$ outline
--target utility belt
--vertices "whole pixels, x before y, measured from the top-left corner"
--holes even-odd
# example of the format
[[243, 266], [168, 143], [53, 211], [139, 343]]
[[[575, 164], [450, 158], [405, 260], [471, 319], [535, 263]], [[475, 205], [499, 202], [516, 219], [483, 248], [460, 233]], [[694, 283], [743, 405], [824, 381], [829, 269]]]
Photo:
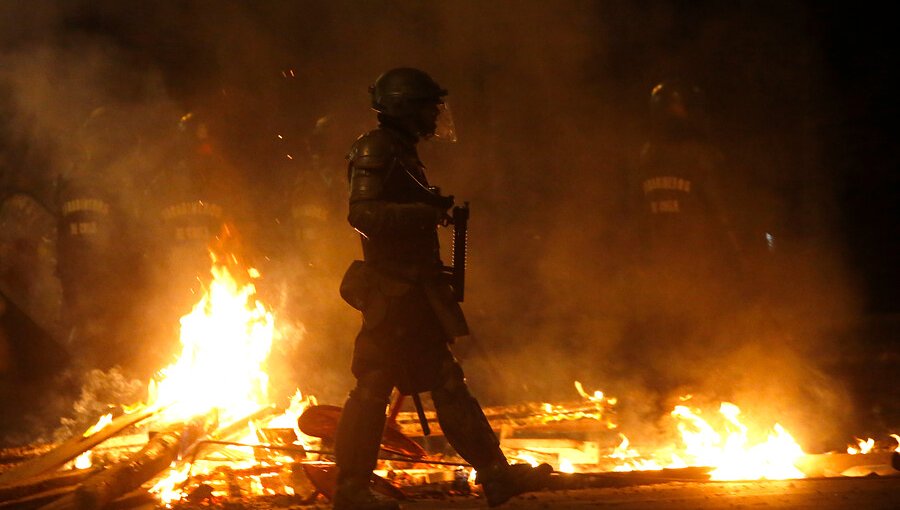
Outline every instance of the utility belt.
[[386, 315], [392, 299], [403, 296], [416, 287], [420, 287], [448, 337], [452, 338], [468, 335], [468, 328], [462, 311], [448, 282], [441, 272], [439, 263], [434, 265], [401, 267], [397, 264], [376, 263], [356, 260], [348, 268], [341, 282], [340, 291], [341, 296], [349, 305], [363, 313], [364, 319], [364, 328], [373, 328], [380, 324]]

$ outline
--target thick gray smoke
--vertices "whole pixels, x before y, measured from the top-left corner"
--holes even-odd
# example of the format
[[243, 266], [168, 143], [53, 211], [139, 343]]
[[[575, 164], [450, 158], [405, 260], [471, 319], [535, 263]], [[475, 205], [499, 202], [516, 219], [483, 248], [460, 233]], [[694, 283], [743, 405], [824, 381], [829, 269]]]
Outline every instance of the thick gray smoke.
[[[120, 128], [141, 137], [140, 167], [151, 176], [180, 114], [202, 111], [227, 160], [241, 173], [240, 199], [249, 202], [259, 232], [284, 227], [287, 235], [253, 248], [269, 270], [262, 288], [290, 326], [274, 376], [284, 393], [297, 386], [335, 402], [350, 388], [349, 359], [358, 318], [335, 294], [342, 269], [360, 253], [353, 233], [345, 223], [345, 152], [357, 135], [375, 124], [365, 89], [379, 73], [396, 66], [421, 66], [447, 88], [460, 140], [455, 146], [424, 143], [421, 154], [433, 183], [471, 204], [469, 282], [465, 307], [474, 335], [458, 346], [475, 393], [485, 402], [574, 398], [574, 379], [620, 397], [626, 412], [637, 420], [654, 419], [679, 392], [704, 393], [771, 412], [803, 434], [830, 434], [820, 427], [845, 402], [839, 382], [825, 376], [836, 332], [855, 311], [852, 285], [833, 242], [834, 218], [829, 216], [827, 180], [817, 177], [821, 149], [809, 127], [825, 93], [811, 88], [823, 68], [813, 35], [804, 31], [805, 10], [771, 4], [768, 16], [752, 5], [707, 14], [683, 12], [673, 3], [568, 1], [438, 2], [271, 2], [199, 1], [127, 6], [120, 2], [74, 1], [20, 8], [4, 3], [0, 74], [7, 153], [4, 182], [17, 181], [52, 203], [54, 178], [71, 166], [78, 128], [96, 107], [113, 107], [128, 120]], [[707, 87], [715, 141], [724, 153], [727, 204], [750, 255], [754, 297], [728, 314], [697, 314], [715, 353], [635, 346], [627, 333], [642, 291], [631, 273], [635, 256], [628, 241], [635, 227], [626, 204], [628, 175], [647, 135], [646, 99], [653, 84], [672, 74], [690, 78]], [[135, 181], [132, 148], [123, 148], [115, 183], [137, 210], [156, 206]], [[778, 249], [767, 253], [764, 234], [774, 234]], [[677, 384], [661, 387], [653, 378], [660, 373]], [[248, 232], [250, 242], [272, 236]]]

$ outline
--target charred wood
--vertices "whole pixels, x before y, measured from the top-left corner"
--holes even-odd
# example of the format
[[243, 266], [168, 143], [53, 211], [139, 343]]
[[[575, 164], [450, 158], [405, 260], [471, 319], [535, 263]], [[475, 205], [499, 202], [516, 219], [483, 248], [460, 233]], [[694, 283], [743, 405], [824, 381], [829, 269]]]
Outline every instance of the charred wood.
[[623, 487], [667, 483], [678, 481], [705, 481], [709, 479], [709, 473], [713, 468], [693, 467], [694, 468], [666, 469], [655, 471], [639, 471], [625, 472], [554, 474], [551, 478], [549, 489], [556, 490]]
[[185, 427], [179, 423], [155, 434], [143, 449], [126, 460], [113, 465], [86, 480], [71, 494], [43, 507], [47, 510], [80, 509], [78, 510], [103, 508], [116, 499], [140, 486], [168, 467], [186, 447], [185, 439], [205, 436], [211, 426], [204, 416]]
[[[527, 429], [546, 430], [556, 428], [568, 431], [580, 431], [597, 430], [597, 428], [612, 428], [614, 413], [612, 406], [602, 402], [579, 401], [558, 404], [528, 403], [506, 406], [484, 407], [485, 414], [493, 429]], [[418, 414], [414, 412], [403, 412], [398, 414], [396, 423], [400, 431], [407, 436], [416, 437], [422, 435]], [[435, 411], [425, 411], [425, 417], [433, 434], [442, 434]]]
[[137, 508], [156, 508], [158, 504], [158, 500], [147, 492], [142, 490], [136, 490], [114, 501], [108, 506], [108, 510], [125, 510]]
[[75, 487], [72, 486], [53, 489], [35, 494], [32, 494], [21, 498], [0, 503], [0, 509], [7, 510], [28, 510], [40, 508], [64, 496], [74, 493]]
[[54, 444], [44, 444], [42, 445], [25, 446], [0, 449], [0, 465], [5, 464], [16, 464], [45, 454], [58, 446]]
[[0, 502], [6, 502], [19, 499], [60, 488], [73, 486], [78, 484], [99, 471], [96, 467], [95, 469], [75, 470], [34, 477], [24, 480], [17, 484], [0, 487]]
[[129, 427], [155, 414], [159, 410], [153, 409], [146, 409], [130, 414], [120, 416], [107, 426], [88, 437], [76, 436], [60, 444], [45, 454], [18, 465], [0, 475], [0, 486], [13, 484], [30, 477], [40, 475], [57, 469], [76, 457]]

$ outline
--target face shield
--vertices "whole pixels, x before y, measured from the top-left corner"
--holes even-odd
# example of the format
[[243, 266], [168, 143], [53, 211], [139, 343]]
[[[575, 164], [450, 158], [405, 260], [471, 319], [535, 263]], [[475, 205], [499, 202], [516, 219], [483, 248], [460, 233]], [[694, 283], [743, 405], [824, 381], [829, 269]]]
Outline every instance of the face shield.
[[457, 142], [457, 138], [453, 116], [449, 104], [445, 102], [442, 102], [437, 105], [439, 111], [433, 137], [438, 140], [453, 143]]

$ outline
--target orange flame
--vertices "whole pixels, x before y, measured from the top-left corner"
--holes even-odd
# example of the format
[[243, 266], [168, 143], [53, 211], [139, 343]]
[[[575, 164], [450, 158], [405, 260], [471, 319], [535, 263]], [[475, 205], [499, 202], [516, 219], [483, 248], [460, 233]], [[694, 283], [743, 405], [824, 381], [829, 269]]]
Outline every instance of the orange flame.
[[678, 405], [671, 415], [679, 420], [678, 427], [685, 445], [685, 456], [691, 464], [716, 467], [710, 477], [715, 480], [733, 480], [802, 478], [806, 476], [793, 465], [803, 455], [803, 451], [790, 434], [777, 422], [764, 441], [753, 442], [749, 436], [749, 428], [739, 420], [740, 410], [736, 405], [725, 402], [720, 405], [719, 413], [725, 418], [720, 433], [699, 415], [701, 411]]
[[[112, 413], [108, 413], [100, 418], [97, 422], [86, 430], [82, 435], [82, 437], [86, 438], [91, 436], [111, 423], [113, 419]], [[74, 461], [74, 467], [77, 469], [87, 469], [91, 467], [93, 462], [92, 458], [93, 452], [92, 450], [87, 450], [78, 456]]]
[[100, 430], [104, 428], [108, 425], [113, 422], [113, 417], [112, 413], [108, 413], [100, 418], [95, 424], [90, 427], [83, 433], [83, 437], [87, 438], [96, 433]]
[[854, 438], [857, 442], [856, 446], [852, 445], [848, 445], [847, 449], [847, 453], [853, 455], [862, 454], [866, 454], [870, 453], [873, 449], [875, 445], [875, 440], [872, 438], [868, 438], [865, 440], [858, 438]]
[[273, 314], [255, 297], [257, 291], [252, 283], [240, 284], [224, 264], [214, 264], [211, 271], [213, 278], [207, 291], [189, 314], [181, 318], [181, 334], [182, 352], [177, 361], [159, 372], [159, 380], [151, 390], [156, 405], [166, 406], [164, 418], [172, 421], [185, 419], [217, 410], [222, 420], [248, 414], [268, 403], [268, 376], [264, 368], [275, 334]]
[[[702, 417], [702, 411], [683, 405], [676, 405], [671, 413], [681, 437], [681, 444], [658, 449], [647, 457], [633, 447], [626, 436], [620, 432], [621, 442], [607, 458], [615, 461], [614, 471], [648, 470], [694, 466], [706, 466], [715, 468], [711, 473], [712, 478], [718, 480], [803, 478], [804, 474], [793, 465], [805, 454], [787, 430], [777, 423], [761, 437], [760, 431], [755, 431], [741, 421], [739, 406], [725, 402], [720, 405], [715, 422], [715, 426]], [[604, 400], [611, 405], [615, 405], [617, 400], [604, 397], [602, 392], [586, 393], [578, 382], [575, 387], [583, 397], [593, 401]], [[680, 397], [681, 402], [691, 401], [691, 394]]]

